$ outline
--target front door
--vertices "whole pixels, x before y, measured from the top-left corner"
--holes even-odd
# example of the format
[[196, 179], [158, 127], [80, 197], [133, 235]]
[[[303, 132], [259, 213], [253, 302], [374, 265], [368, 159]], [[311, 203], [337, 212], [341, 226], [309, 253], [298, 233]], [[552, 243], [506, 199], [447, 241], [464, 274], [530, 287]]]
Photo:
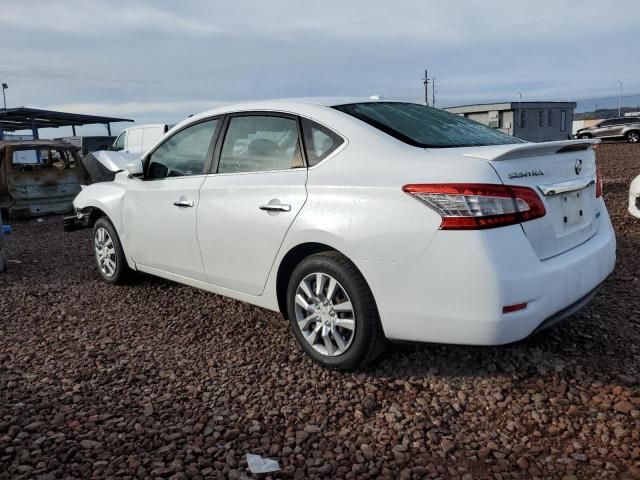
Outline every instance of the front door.
[[123, 216], [127, 247], [136, 263], [143, 270], [152, 269], [198, 280], [204, 280], [204, 270], [197, 240], [196, 225], [197, 212], [200, 205], [200, 188], [205, 179], [204, 171], [208, 168], [213, 149], [214, 139], [219, 119], [210, 119], [189, 126], [171, 136], [145, 158], [144, 178], [130, 180], [126, 191]]
[[292, 116], [269, 114], [241, 114], [230, 117], [224, 140], [219, 148], [217, 172], [207, 177], [201, 188], [198, 215], [198, 237], [207, 279], [212, 284], [247, 294], [258, 295], [262, 293], [275, 258], [290, 226], [306, 200], [306, 186], [307, 172], [302, 158], [297, 119]]

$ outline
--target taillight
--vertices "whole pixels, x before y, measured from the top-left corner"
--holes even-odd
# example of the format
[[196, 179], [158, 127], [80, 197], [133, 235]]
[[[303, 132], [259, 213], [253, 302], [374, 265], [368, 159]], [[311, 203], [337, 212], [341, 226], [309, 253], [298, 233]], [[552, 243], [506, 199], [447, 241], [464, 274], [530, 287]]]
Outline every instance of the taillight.
[[603, 191], [603, 181], [602, 176], [599, 168], [596, 164], [596, 172], [597, 176], [596, 181], [596, 198], [598, 198], [602, 197]]
[[442, 218], [441, 229], [482, 229], [500, 227], [519, 223], [542, 217], [546, 212], [543, 202], [535, 191], [526, 187], [491, 184], [410, 184], [403, 187], [404, 191], [436, 211]]

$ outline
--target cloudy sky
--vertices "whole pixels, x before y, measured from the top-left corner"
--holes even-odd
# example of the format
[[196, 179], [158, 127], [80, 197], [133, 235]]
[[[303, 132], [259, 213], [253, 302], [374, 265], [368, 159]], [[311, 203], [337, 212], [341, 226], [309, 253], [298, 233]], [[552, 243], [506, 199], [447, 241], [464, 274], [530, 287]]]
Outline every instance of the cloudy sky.
[[438, 106], [517, 99], [520, 90], [524, 100], [575, 100], [618, 95], [618, 79], [623, 81], [625, 94], [640, 94], [640, 61], [637, 53], [640, 19], [639, 0], [582, 0], [490, 1], [374, 0], [287, 0], [179, 1], [3, 0], [0, 4], [0, 24], [3, 33], [0, 45], [0, 81], [8, 83], [7, 98], [9, 106], [23, 105], [134, 118], [138, 122], [173, 122], [217, 104], [247, 99], [312, 96], [367, 96], [375, 94], [418, 101], [424, 96], [421, 81], [425, 65], [436, 78]]

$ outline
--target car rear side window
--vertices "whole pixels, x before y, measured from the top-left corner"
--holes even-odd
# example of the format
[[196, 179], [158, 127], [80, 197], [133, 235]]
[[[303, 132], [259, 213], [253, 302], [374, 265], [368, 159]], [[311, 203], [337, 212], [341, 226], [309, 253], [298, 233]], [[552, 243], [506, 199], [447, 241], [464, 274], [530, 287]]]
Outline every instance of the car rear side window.
[[367, 102], [341, 105], [334, 108], [361, 120], [398, 139], [410, 145], [423, 148], [431, 147], [435, 148], [511, 144], [523, 142], [521, 140], [455, 114], [418, 104], [393, 102]]
[[307, 158], [308, 165], [313, 166], [325, 159], [340, 147], [344, 143], [344, 139], [334, 132], [327, 128], [317, 123], [307, 119], [302, 119], [302, 126], [304, 135], [305, 151]]
[[158, 179], [170, 177], [177, 177], [202, 174], [204, 169], [212, 139], [219, 121], [217, 118], [192, 125], [174, 134], [158, 147], [151, 155], [149, 159], [145, 179]]
[[218, 168], [218, 173], [235, 173], [284, 170], [304, 166], [300, 148], [297, 120], [287, 117], [255, 115], [231, 117], [223, 143]]

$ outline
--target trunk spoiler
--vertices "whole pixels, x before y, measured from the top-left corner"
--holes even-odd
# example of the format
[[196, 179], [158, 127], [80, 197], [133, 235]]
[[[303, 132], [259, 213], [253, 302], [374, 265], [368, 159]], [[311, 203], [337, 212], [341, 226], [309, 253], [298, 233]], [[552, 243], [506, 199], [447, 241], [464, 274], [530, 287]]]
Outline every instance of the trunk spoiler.
[[600, 139], [582, 139], [580, 140], [573, 140], [557, 141], [537, 143], [527, 143], [497, 146], [495, 147], [483, 147], [475, 151], [466, 152], [463, 156], [491, 161], [499, 161], [525, 157], [540, 156], [562, 153], [581, 151], [591, 148], [595, 145], [600, 143]]

